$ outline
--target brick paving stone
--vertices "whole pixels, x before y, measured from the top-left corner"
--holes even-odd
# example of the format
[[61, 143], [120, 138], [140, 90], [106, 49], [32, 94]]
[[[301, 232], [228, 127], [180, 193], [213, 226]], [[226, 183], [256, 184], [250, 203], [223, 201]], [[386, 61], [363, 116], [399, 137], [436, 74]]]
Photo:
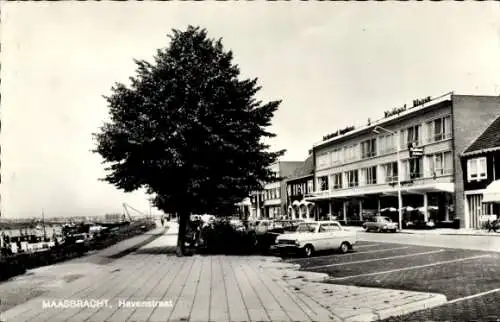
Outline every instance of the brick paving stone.
[[[301, 308], [304, 313], [313, 321], [340, 321], [340, 318], [335, 316], [335, 314], [327, 308], [321, 305], [317, 300], [312, 298], [303, 292], [301, 290], [301, 283], [302, 279], [296, 278], [282, 278], [285, 276], [293, 275], [293, 271], [277, 269], [270, 269], [269, 273], [273, 276], [276, 281], [278, 286], [282, 288], [286, 294], [290, 296]], [[307, 272], [300, 274], [307, 275]], [[319, 274], [313, 274], [316, 276]]]
[[[223, 322], [229, 321], [229, 309], [227, 303], [227, 294], [225, 280], [226, 276], [223, 272], [221, 256], [213, 256], [211, 264], [211, 296], [209, 317], [208, 321], [212, 321]], [[230, 285], [230, 287], [234, 287], [234, 285]]]
[[[138, 288], [129, 287], [121, 294], [119, 299], [113, 301], [115, 304], [117, 300], [132, 301], [141, 301], [148, 300], [146, 297], [152, 289], [158, 282], [158, 277], [161, 270], [165, 269], [166, 264], [164, 258], [155, 258], [155, 261], [157, 261], [156, 268], [153, 267], [138, 278], [144, 280], [143, 284], [138, 286]], [[129, 316], [135, 311], [134, 307], [129, 307], [121, 306], [123, 307], [113, 306], [114, 311], [107, 310], [102, 308], [90, 318], [90, 320], [97, 321], [116, 321], [121, 322], [126, 321]]]
[[396, 317], [392, 317], [382, 320], [386, 322], [413, 321], [452, 321], [456, 322], [485, 321], [489, 322], [500, 321], [500, 310], [499, 306], [500, 300], [500, 291], [475, 298], [441, 306], [425, 310], [420, 310], [409, 314]]
[[[500, 287], [500, 280], [497, 275], [500, 270], [500, 256], [496, 255], [488, 257], [428, 267], [424, 269], [420, 269], [392, 272], [388, 274], [380, 274], [369, 276], [361, 276], [354, 279], [340, 280], [335, 280], [334, 284], [340, 284], [395, 289], [404, 289], [412, 291], [438, 293], [442, 293], [450, 300], [483, 292]], [[467, 257], [471, 256], [472, 252], [466, 253], [462, 256]]]
[[[144, 276], [144, 270], [140, 269], [134, 270], [127, 268], [122, 268], [122, 270], [118, 272], [119, 275], [118, 280], [122, 283], [118, 284], [114, 281], [102, 284], [96, 289], [82, 296], [83, 298], [96, 299], [110, 299], [113, 305], [117, 305], [112, 301], [118, 297], [128, 288], [136, 288], [140, 286], [144, 280], [139, 277]], [[69, 321], [82, 322], [88, 319], [100, 309], [98, 308], [83, 308], [76, 311], [71, 309], [66, 310], [63, 314], [57, 316], [57, 318], [62, 318], [63, 316]], [[152, 266], [151, 261], [153, 257], [149, 254], [142, 262], [145, 267], [151, 268]], [[103, 308], [107, 310], [111, 310], [111, 308]]]
[[236, 322], [249, 321], [251, 320], [243, 297], [244, 295], [241, 290], [240, 286], [236, 278], [236, 275], [233, 270], [230, 261], [225, 257], [219, 257], [220, 261], [222, 274], [224, 278], [224, 284], [226, 292], [226, 299], [228, 306], [228, 316], [230, 321]]
[[[185, 262], [184, 258], [177, 258], [166, 256], [162, 256], [164, 262], [163, 273], [159, 275], [160, 277], [157, 282], [153, 289], [147, 294], [146, 298], [152, 300], [161, 300], [162, 296], [168, 289], [171, 284], [182, 268]], [[148, 317], [151, 315], [155, 308], [142, 308], [133, 310], [132, 314], [128, 317], [128, 321], [139, 321], [137, 322], [147, 321]]]
[[[211, 293], [213, 289], [211, 280], [212, 280], [212, 256], [206, 256], [201, 258], [201, 270], [200, 275], [198, 280], [198, 284], [195, 290], [195, 294], [193, 303], [191, 309], [190, 317], [189, 321], [200, 321], [204, 322], [209, 321], [210, 315]], [[217, 285], [218, 288], [222, 285]]]
[[[122, 263], [119, 264], [115, 263], [108, 266], [109, 268], [106, 274], [103, 274], [97, 277], [88, 277], [82, 278], [71, 284], [71, 286], [58, 292], [52, 293], [47, 296], [47, 298], [54, 299], [84, 299], [85, 294], [99, 288], [101, 284], [110, 283], [110, 281], [115, 281], [120, 278], [120, 274], [116, 274], [121, 268]], [[61, 312], [65, 309], [48, 309], [36, 316], [37, 321], [50, 321]], [[131, 261], [130, 264], [135, 266], [142, 267], [142, 263]]]
[[169, 318], [171, 321], [188, 320], [191, 313], [196, 293], [200, 282], [201, 270], [203, 265], [204, 257], [194, 256], [193, 261], [193, 265], [187, 278], [185, 282], [180, 289], [180, 292], [169, 294], [170, 290], [167, 294], [167, 298], [176, 298], [176, 302], [175, 305], [171, 311]]
[[242, 260], [238, 260], [237, 267], [244, 272], [246, 276], [254, 290], [256, 294], [264, 305], [266, 311], [271, 321], [290, 321], [290, 317], [288, 315], [286, 311], [284, 311], [280, 304], [269, 290], [267, 286], [263, 282], [259, 275], [252, 269], [252, 265], [248, 263], [242, 262]]
[[[52, 321], [59, 313], [70, 311], [75, 312], [76, 309], [42, 308], [42, 302], [44, 299], [51, 300], [66, 299], [70, 300], [75, 299], [84, 299], [84, 294], [94, 289], [99, 288], [102, 284], [107, 283], [111, 280], [118, 278], [117, 274], [110, 279], [109, 277], [109, 273], [103, 273], [102, 275], [81, 278], [68, 285], [68, 287], [48, 293], [41, 297], [32, 300], [9, 311], [5, 314], [7, 319], [10, 321], [32, 321], [34, 318], [37, 321], [44, 321], [48, 320]], [[141, 263], [134, 262], [135, 265], [143, 266]], [[23, 310], [20, 314], [19, 310]]]
[[260, 267], [252, 267], [256, 275], [260, 278], [262, 282], [267, 288], [272, 295], [278, 302], [284, 311], [286, 311], [288, 316], [291, 321], [311, 321], [310, 317], [302, 310], [299, 304], [295, 301], [293, 297], [286, 293], [283, 288], [277, 287], [277, 280], [273, 280], [273, 279], [269, 273], [269, 271], [259, 266]]
[[[98, 283], [91, 279], [76, 281], [68, 290], [51, 293], [82, 299], [112, 299], [113, 308], [79, 309], [41, 312], [46, 321], [85, 321], [97, 322], [104, 321], [235, 321], [367, 321], [412, 311], [435, 305], [444, 298], [435, 294], [320, 283], [327, 275], [316, 272], [297, 271], [297, 266], [293, 264], [283, 264], [275, 258], [252, 256], [196, 256], [179, 258], [159, 253], [152, 255], [139, 251], [121, 258], [106, 267], [116, 270], [113, 274], [105, 271], [96, 275], [103, 283]], [[129, 309], [116, 307], [117, 299], [142, 300], [171, 300], [175, 306]], [[15, 313], [19, 316], [31, 316], [33, 321], [38, 321], [34, 303], [30, 303], [22, 309], [15, 308], [6, 314]], [[468, 307], [474, 313], [492, 306], [471, 302]], [[162, 246], [157, 243], [155, 249]], [[476, 290], [471, 287], [468, 292]]]
[[263, 303], [256, 293], [250, 282], [243, 271], [240, 268], [238, 261], [234, 260], [229, 260], [231, 269], [235, 277], [241, 293], [249, 316], [251, 321], [272, 321], [268, 314]]
[[183, 287], [186, 282], [191, 272], [195, 262], [195, 258], [192, 257], [184, 259], [182, 268], [179, 273], [175, 278], [172, 283], [165, 291], [161, 296], [161, 300], [172, 300], [174, 303], [174, 308], [158, 307], [155, 308], [150, 316], [149, 315], [148, 321], [167, 321], [173, 310], [178, 302], [182, 300], [179, 297]]

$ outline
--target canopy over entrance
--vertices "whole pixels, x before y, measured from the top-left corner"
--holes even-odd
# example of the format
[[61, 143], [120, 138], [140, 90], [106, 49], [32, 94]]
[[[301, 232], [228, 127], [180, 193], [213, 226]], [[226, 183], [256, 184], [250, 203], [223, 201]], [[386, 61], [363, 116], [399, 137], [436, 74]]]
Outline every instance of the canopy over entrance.
[[485, 190], [483, 194], [483, 203], [500, 203], [500, 180], [496, 180], [489, 184]]

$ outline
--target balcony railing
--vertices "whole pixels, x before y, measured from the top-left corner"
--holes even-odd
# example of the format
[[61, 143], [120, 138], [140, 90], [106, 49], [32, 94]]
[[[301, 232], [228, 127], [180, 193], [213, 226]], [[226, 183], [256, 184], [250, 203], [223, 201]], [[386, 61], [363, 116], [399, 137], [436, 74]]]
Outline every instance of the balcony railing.
[[436, 169], [433, 171], [433, 175], [436, 176], [449, 175], [453, 173], [453, 169]]
[[359, 182], [357, 181], [350, 181], [352, 182], [348, 182], [348, 188], [358, 187], [359, 186]]
[[431, 137], [427, 138], [427, 143], [433, 143], [438, 142], [449, 139], [452, 137], [452, 133], [451, 132], [449, 133], [443, 133], [433, 134]]
[[398, 177], [397, 175], [395, 176], [386, 176], [385, 179], [385, 183], [394, 183], [398, 181]]
[[376, 151], [369, 151], [362, 153], [362, 154], [361, 158], [364, 159], [374, 157], [376, 156]]
[[387, 154], [396, 152], [396, 148], [394, 146], [390, 146], [388, 147], [380, 148], [380, 154]]
[[368, 185], [372, 185], [377, 184], [377, 180], [374, 178], [372, 179], [370, 179], [366, 180], [365, 184]]
[[414, 146], [412, 147], [421, 147], [423, 144], [422, 140], [420, 139], [416, 140], [412, 140], [408, 141], [409, 140], [403, 140], [403, 142], [401, 144], [401, 149], [404, 150], [408, 149], [408, 147], [410, 144]]

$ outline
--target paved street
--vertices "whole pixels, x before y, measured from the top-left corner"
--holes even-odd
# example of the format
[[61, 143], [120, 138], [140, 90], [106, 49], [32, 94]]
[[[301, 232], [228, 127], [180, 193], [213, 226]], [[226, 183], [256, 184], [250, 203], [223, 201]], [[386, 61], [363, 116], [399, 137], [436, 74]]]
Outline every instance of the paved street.
[[[196, 256], [180, 258], [167, 254], [173, 251], [175, 244], [175, 226], [167, 233], [133, 253], [106, 264], [100, 265], [101, 269], [92, 276], [82, 277], [4, 312], [3, 319], [9, 321], [189, 321], [373, 321], [440, 305], [447, 301], [444, 295], [428, 292], [406, 291], [395, 289], [352, 286], [323, 283], [327, 274], [299, 271], [297, 265], [283, 262], [278, 258], [259, 256]], [[108, 305], [91, 308], [43, 308], [43, 300], [108, 300]], [[163, 301], [164, 306], [144, 307], [126, 307], [120, 304], [124, 300], [131, 301], [150, 300]]]
[[[359, 233], [359, 238], [375, 240], [378, 241], [361, 241], [354, 252], [345, 255], [331, 254], [322, 254], [310, 259], [292, 259], [287, 262], [301, 265], [302, 270], [325, 273], [329, 275], [328, 283], [350, 285], [440, 293], [446, 296], [448, 304], [436, 308], [425, 310], [401, 317], [395, 320], [411, 320], [468, 321], [472, 320], [495, 321], [500, 318], [500, 253], [441, 247], [413, 245], [408, 243], [414, 243], [441, 244], [449, 242], [451, 236], [422, 237], [399, 234], [379, 234]], [[406, 240], [406, 244], [381, 242], [380, 240], [396, 240]], [[465, 242], [460, 242], [457, 246], [464, 246]]]
[[445, 234], [437, 234], [441, 231], [437, 229], [433, 231], [411, 231], [411, 233], [397, 233], [393, 234], [387, 233], [367, 233], [363, 231], [358, 231], [358, 238], [365, 241], [384, 242], [407, 244], [413, 244], [438, 247], [451, 247], [459, 249], [484, 250], [485, 251], [500, 252], [500, 233], [491, 233], [487, 235], [466, 235], [458, 230], [456, 231], [456, 235], [448, 235], [452, 233], [451, 229]]

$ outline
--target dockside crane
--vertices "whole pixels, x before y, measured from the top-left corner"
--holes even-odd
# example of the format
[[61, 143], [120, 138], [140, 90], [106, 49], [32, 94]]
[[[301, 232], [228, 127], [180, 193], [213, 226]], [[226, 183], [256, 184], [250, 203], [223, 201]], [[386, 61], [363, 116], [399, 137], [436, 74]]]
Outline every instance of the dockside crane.
[[126, 214], [131, 222], [134, 221], [133, 217], [130, 215], [129, 208], [139, 214], [146, 219], [147, 215], [131, 206], [125, 203], [123, 203], [123, 207], [125, 211]]

